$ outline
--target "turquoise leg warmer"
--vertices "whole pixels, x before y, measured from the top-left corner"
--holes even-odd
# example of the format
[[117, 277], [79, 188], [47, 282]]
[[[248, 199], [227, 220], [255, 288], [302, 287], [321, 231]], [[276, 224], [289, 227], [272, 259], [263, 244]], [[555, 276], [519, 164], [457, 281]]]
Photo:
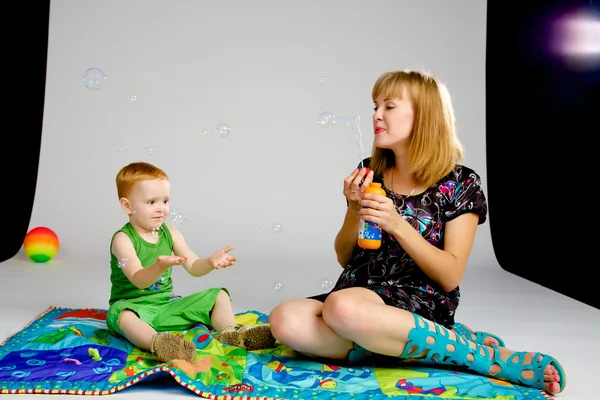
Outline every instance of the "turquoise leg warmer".
[[[473, 349], [467, 340], [461, 336], [453, 335], [450, 330], [438, 324], [433, 323], [435, 331], [429, 330], [429, 322], [414, 313], [415, 327], [409, 331], [408, 340], [404, 351], [398, 358], [405, 359], [413, 359], [447, 365], [465, 366], [470, 370], [485, 376], [507, 381], [512, 383], [544, 390], [544, 370], [551, 363], [560, 376], [560, 391], [563, 391], [566, 383], [566, 375], [561, 365], [552, 357], [535, 352], [531, 363], [525, 364], [526, 352], [515, 352], [505, 361], [500, 358], [500, 351], [496, 345], [489, 347], [474, 343]], [[521, 374], [525, 371], [533, 371], [533, 378], [525, 379]], [[492, 375], [490, 370], [493, 364], [500, 366], [500, 371]], [[426, 355], [422, 355], [426, 351]]]
[[[491, 337], [497, 340], [499, 347], [505, 347], [505, 342], [498, 336], [494, 334], [486, 332], [480, 331], [473, 331], [468, 328], [464, 325], [460, 323], [456, 322], [454, 325], [453, 330], [463, 337], [476, 343], [483, 344], [484, 340], [487, 336]], [[472, 339], [473, 335], [475, 335], [475, 339]]]

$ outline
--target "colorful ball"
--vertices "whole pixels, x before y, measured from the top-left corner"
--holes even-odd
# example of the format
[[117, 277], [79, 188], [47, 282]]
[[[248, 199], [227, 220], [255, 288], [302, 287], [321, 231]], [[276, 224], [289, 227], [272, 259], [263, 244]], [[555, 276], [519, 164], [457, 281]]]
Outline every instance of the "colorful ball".
[[56, 255], [59, 249], [59, 240], [55, 232], [48, 228], [44, 227], [37, 227], [30, 230], [26, 235], [24, 241], [24, 252], [32, 261], [39, 263], [43, 263], [48, 261]]

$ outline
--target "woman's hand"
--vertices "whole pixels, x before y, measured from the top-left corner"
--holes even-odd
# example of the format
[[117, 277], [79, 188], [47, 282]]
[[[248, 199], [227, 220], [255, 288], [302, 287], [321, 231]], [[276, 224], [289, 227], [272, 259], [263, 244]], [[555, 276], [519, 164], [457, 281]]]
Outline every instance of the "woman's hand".
[[357, 209], [360, 207], [360, 203], [362, 191], [369, 186], [373, 179], [373, 172], [368, 168], [356, 168], [344, 181], [344, 195], [347, 199], [350, 205]]
[[372, 222], [378, 224], [381, 229], [391, 234], [393, 227], [401, 223], [402, 217], [397, 211], [392, 199], [382, 195], [373, 193], [362, 193], [360, 203], [362, 207], [359, 211], [359, 217], [363, 220]]

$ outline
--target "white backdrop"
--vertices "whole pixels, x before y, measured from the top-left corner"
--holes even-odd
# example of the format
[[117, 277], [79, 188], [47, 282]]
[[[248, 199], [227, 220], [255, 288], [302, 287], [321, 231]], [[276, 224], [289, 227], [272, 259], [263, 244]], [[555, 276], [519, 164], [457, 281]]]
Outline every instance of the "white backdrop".
[[[446, 82], [454, 99], [460, 137], [467, 151], [463, 162], [480, 173], [486, 193], [485, 128], [485, 36], [486, 2], [478, 0], [451, 2], [429, 0], [319, 1], [207, 1], [107, 0], [100, 3], [87, 0], [53, 0], [51, 7], [46, 95], [40, 168], [30, 228], [43, 225], [55, 230], [61, 241], [61, 250], [48, 266], [38, 266], [32, 274], [54, 289], [39, 302], [74, 306], [107, 307], [109, 288], [109, 243], [112, 234], [128, 220], [119, 207], [114, 181], [117, 171], [128, 162], [142, 160], [156, 164], [171, 176], [172, 206], [185, 218], [180, 227], [192, 249], [204, 257], [231, 243], [239, 260], [234, 267], [192, 280], [182, 268], [174, 271], [176, 292], [184, 295], [211, 286], [227, 286], [232, 293], [235, 311], [256, 309], [267, 312], [282, 300], [321, 293], [320, 280], [335, 280], [340, 272], [332, 245], [345, 213], [342, 181], [370, 151], [372, 144], [372, 84], [382, 72], [407, 68], [426, 69]], [[487, 223], [480, 227], [468, 269], [497, 268]], [[320, 114], [327, 111], [344, 121], [360, 116], [360, 134], [343, 124], [322, 126], [317, 123]], [[98, 68], [106, 78], [89, 89], [82, 79], [89, 68]], [[231, 129], [225, 138], [214, 130], [223, 123]], [[284, 283], [281, 290], [272, 289], [275, 282]]]

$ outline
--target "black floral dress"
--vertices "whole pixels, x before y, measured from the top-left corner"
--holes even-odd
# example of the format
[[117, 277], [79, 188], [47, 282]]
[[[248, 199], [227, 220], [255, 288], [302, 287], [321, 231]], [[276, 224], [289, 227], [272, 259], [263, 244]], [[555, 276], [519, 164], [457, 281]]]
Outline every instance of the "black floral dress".
[[[341, 274], [331, 292], [311, 297], [322, 302], [332, 292], [351, 287], [364, 287], [377, 293], [385, 303], [417, 314], [451, 329], [454, 324], [454, 315], [460, 301], [460, 291], [458, 287], [450, 292], [444, 292], [438, 284], [426, 276], [399, 244], [393, 235], [383, 232], [381, 248], [374, 250], [366, 250], [357, 246], [348, 265]], [[453, 171], [423, 193], [411, 196], [398, 195], [382, 185], [388, 196], [394, 201], [397, 210], [430, 244], [443, 249], [444, 241], [444, 229], [447, 222], [465, 213], [476, 213], [479, 217], [479, 224], [485, 223], [487, 212], [487, 205], [485, 196], [482, 190], [480, 177], [472, 169], [458, 164]], [[362, 161], [365, 167], [369, 166], [370, 157]], [[383, 183], [383, 177], [377, 176], [374, 181]]]

